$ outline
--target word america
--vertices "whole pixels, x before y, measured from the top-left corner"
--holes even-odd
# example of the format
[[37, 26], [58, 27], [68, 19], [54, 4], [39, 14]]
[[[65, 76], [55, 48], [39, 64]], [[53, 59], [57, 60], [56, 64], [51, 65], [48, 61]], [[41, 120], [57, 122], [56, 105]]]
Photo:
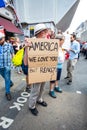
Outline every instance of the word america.
[[29, 50], [33, 50], [32, 49], [35, 51], [36, 50], [45, 51], [43, 50], [50, 51], [58, 51], [58, 43], [56, 42], [57, 43], [53, 42], [49, 43], [51, 42], [34, 42], [36, 43], [31, 42], [31, 47], [30, 45]]

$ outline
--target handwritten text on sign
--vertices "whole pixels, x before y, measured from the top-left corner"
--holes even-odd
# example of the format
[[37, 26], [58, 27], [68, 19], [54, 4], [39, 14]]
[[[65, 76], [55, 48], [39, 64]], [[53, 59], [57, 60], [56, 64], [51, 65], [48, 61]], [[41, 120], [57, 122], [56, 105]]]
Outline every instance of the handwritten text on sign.
[[35, 38], [37, 39], [29, 39], [31, 42], [31, 47], [28, 48], [28, 63], [29, 67], [28, 71], [29, 75], [28, 78], [29, 76], [28, 80], [29, 78], [29, 83], [34, 83], [48, 81], [57, 79], [56, 78], [56, 68], [58, 56], [58, 40], [56, 39], [39, 39]]

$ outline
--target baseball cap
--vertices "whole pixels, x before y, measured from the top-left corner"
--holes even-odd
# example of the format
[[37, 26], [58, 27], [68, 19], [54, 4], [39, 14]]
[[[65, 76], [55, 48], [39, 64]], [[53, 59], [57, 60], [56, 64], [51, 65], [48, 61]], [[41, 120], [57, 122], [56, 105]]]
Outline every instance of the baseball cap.
[[35, 24], [34, 30], [35, 36], [41, 32], [42, 31], [48, 29], [45, 24], [37, 24], [36, 26]]
[[4, 36], [5, 38], [5, 34], [1, 32], [0, 33], [0, 41]]

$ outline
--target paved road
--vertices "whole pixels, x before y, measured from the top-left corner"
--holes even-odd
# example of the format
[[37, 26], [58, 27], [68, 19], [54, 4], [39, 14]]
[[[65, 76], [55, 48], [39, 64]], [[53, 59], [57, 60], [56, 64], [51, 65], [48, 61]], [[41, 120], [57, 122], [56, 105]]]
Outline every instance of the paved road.
[[[6, 101], [5, 97], [4, 96], [4, 83], [2, 78], [0, 76], [0, 130], [5, 130], [3, 129], [10, 130], [54, 130], [87, 130], [87, 60], [84, 59], [84, 57], [81, 57], [77, 64], [77, 65], [74, 72], [73, 84], [69, 86], [70, 85], [66, 85], [66, 80], [65, 82], [64, 78], [66, 75], [66, 61], [63, 68], [63, 70], [62, 75], [60, 83], [60, 87], [63, 89], [63, 93], [62, 94], [58, 94], [57, 92], [57, 98], [55, 99], [51, 98], [48, 94], [49, 90], [49, 85], [48, 81], [46, 84], [46, 88], [44, 94], [44, 98], [47, 102], [48, 103], [48, 107], [46, 108], [42, 108], [41, 106], [37, 106], [39, 111], [39, 115], [36, 117], [31, 114], [28, 109], [28, 98], [29, 94], [24, 92], [25, 90], [25, 77], [22, 73], [22, 75], [18, 75], [13, 69], [12, 74], [12, 79], [14, 82], [15, 86], [11, 89], [13, 98], [11, 102]], [[7, 121], [7, 125], [6, 123]]]

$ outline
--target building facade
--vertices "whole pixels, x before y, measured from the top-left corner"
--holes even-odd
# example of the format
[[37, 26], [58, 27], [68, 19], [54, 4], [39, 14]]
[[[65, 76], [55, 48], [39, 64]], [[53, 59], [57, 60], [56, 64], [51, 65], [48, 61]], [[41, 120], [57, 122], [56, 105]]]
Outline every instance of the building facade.
[[[39, 1], [33, 0], [7, 0], [8, 6], [7, 6], [4, 8], [0, 8], [0, 17], [4, 18], [8, 20], [13, 24], [19, 28], [20, 27], [22, 27], [24, 32], [24, 34], [30, 35], [31, 32], [33, 32], [34, 26], [36, 23], [40, 23], [44, 22], [47, 26], [52, 28], [54, 30], [56, 26], [56, 28], [62, 30], [64, 32], [69, 26], [72, 20], [75, 13], [75, 12], [80, 0], [67, 0], [69, 1], [63, 0], [37, 0]], [[9, 31], [8, 29], [7, 31]]]
[[86, 42], [87, 40], [87, 20], [83, 22], [77, 27], [77, 28], [75, 32], [78, 38], [79, 37], [80, 38], [82, 42]]
[[0, 26], [3, 26], [5, 30], [6, 36], [8, 37], [16, 35], [23, 35], [23, 32], [22, 32], [18, 23], [18, 21], [14, 6], [13, 5], [13, 1], [9, 0], [7, 0], [6, 5], [5, 7], [0, 8]]
[[26, 31], [27, 33], [29, 29], [29, 28], [33, 28], [30, 26], [36, 23], [46, 22], [50, 24], [51, 26], [53, 22], [54, 23], [57, 29], [61, 29], [64, 32], [69, 26], [75, 13], [75, 12], [80, 0], [67, 0], [69, 1], [65, 0], [37, 0], [39, 1], [33, 0], [13, 0], [14, 5], [16, 9], [17, 14], [21, 23]]

